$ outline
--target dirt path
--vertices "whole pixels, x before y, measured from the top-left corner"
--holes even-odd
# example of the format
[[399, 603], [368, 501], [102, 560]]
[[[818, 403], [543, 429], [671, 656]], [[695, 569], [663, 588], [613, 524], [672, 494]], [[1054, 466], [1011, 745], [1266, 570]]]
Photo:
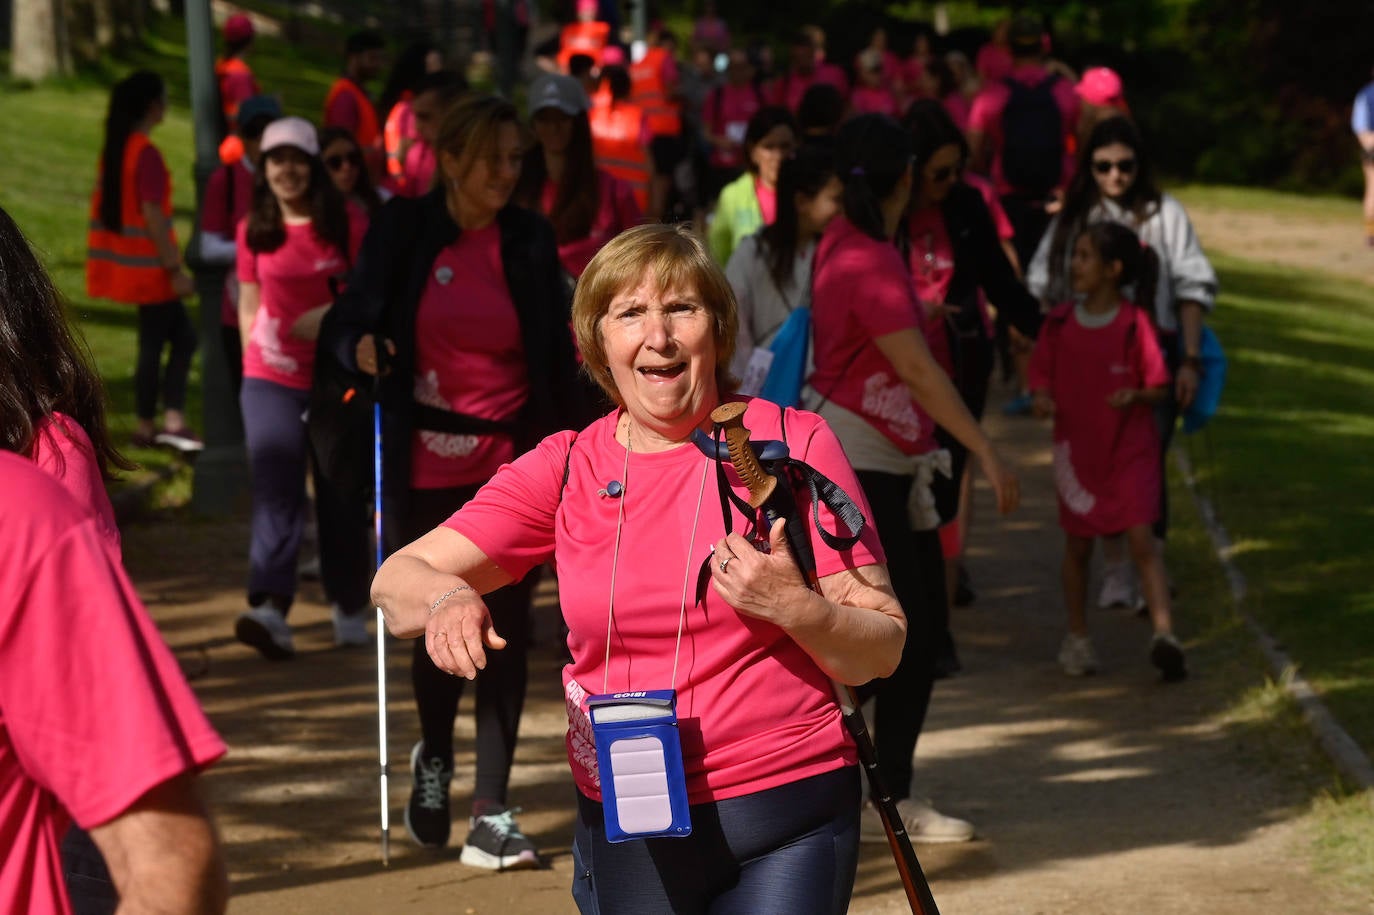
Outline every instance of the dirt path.
[[[1161, 687], [1144, 659], [1147, 630], [1130, 613], [1103, 612], [1093, 620], [1105, 671], [1094, 679], [1068, 680], [1052, 662], [1062, 626], [1057, 594], [1058, 537], [1042, 428], [997, 418], [990, 425], [1022, 468], [1026, 507], [1010, 522], [992, 522], [984, 490], [971, 567], [980, 598], [976, 606], [955, 612], [965, 672], [939, 685], [917, 765], [918, 790], [979, 825], [980, 839], [970, 844], [919, 849], [945, 915], [1136, 913], [1356, 912], [1317, 885], [1307, 864], [1308, 826], [1302, 810], [1313, 789], [1247, 758], [1247, 745], [1216, 723], [1222, 689], [1204, 666], [1182, 686]], [[569, 913], [571, 791], [562, 742], [564, 722], [557, 672], [554, 608], [546, 602], [539, 612], [543, 637], [532, 667], [531, 696], [514, 775], [513, 800], [526, 809], [520, 821], [551, 860], [545, 871], [494, 875], [460, 866], [454, 849], [435, 855], [411, 846], [399, 821], [409, 787], [406, 759], [415, 734], [404, 645], [394, 645], [390, 663], [392, 868], [379, 866], [375, 750], [375, 676], [370, 654], [335, 651], [317, 589], [307, 588], [294, 614], [300, 656], [292, 663], [269, 665], [228, 637], [239, 608], [246, 525], [165, 520], [136, 526], [126, 533], [126, 554], [141, 591], [195, 679], [196, 689], [233, 751], [206, 779], [229, 850], [235, 913], [503, 913]], [[858, 913], [901, 913], [906, 907], [884, 846], [867, 846], [851, 911]], [[461, 814], [470, 790], [472, 718], [460, 717], [454, 810]], [[455, 824], [455, 847], [466, 832]]]

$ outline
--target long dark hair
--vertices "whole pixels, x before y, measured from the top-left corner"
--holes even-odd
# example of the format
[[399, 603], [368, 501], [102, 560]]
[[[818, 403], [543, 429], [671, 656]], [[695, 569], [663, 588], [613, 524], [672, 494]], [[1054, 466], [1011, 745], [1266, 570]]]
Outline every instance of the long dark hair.
[[140, 70], [131, 74], [113, 87], [106, 116], [101, 157], [102, 165], [100, 221], [104, 229], [115, 231], [122, 229], [122, 180], [124, 152], [128, 139], [153, 105], [162, 102], [165, 97], [165, 84], [160, 76], [148, 70]]
[[1079, 234], [1087, 237], [1104, 263], [1120, 262], [1123, 268], [1117, 282], [1119, 287], [1134, 286], [1133, 302], [1154, 320], [1154, 299], [1159, 273], [1159, 258], [1150, 246], [1142, 244], [1137, 234], [1129, 228], [1119, 223], [1108, 221], [1099, 221], [1086, 226]]
[[796, 201], [797, 194], [815, 198], [836, 174], [833, 154], [828, 148], [804, 143], [793, 157], [784, 160], [780, 169], [776, 191], [776, 218], [774, 222], [760, 230], [760, 254], [766, 258], [771, 276], [779, 288], [790, 281], [795, 263], [800, 219]]
[[924, 179], [924, 169], [936, 152], [946, 146], [953, 145], [959, 149], [961, 165], [967, 162], [969, 155], [969, 148], [965, 137], [940, 101], [933, 99], [922, 99], [913, 102], [907, 110], [902, 122], [912, 139], [915, 171], [913, 190], [913, 200]]
[[103, 477], [109, 478], [111, 467], [130, 470], [134, 465], [117, 452], [109, 436], [105, 416], [105, 392], [84, 340], [68, 325], [62, 300], [46, 271], [10, 215], [0, 207], [0, 449], [31, 457], [40, 424], [56, 411], [71, 417], [86, 433], [94, 447], [94, 457]]
[[747, 124], [743, 145], [747, 169], [753, 173], [756, 169], [751, 155], [754, 146], [760, 142], [776, 127], [785, 126], [791, 129], [795, 136], [797, 132], [796, 120], [787, 108], [780, 106], [766, 106], [756, 111]]
[[844, 212], [849, 221], [863, 232], [876, 240], [887, 241], [881, 204], [894, 190], [911, 165], [913, 143], [908, 133], [891, 117], [880, 114], [864, 114], [851, 119], [842, 125], [836, 140], [836, 171], [844, 185]]
[[325, 150], [336, 141], [345, 140], [350, 143], [357, 157], [358, 165], [358, 177], [352, 194], [358, 198], [370, 216], [375, 214], [380, 208], [383, 202], [372, 180], [364, 159], [362, 150], [352, 132], [345, 128], [336, 126], [323, 128], [319, 132], [319, 143], [321, 151], [321, 162]]
[[[566, 152], [563, 176], [557, 188], [551, 210], [546, 215], [555, 228], [557, 241], [561, 244], [585, 238], [589, 235], [600, 205], [600, 178], [595, 166], [589, 118], [585, 111], [572, 116], [571, 138]], [[542, 146], [536, 142], [526, 150], [520, 177], [512, 197], [518, 204], [532, 210], [542, 211], [542, 191], [548, 174]]]
[[1144, 222], [1158, 205], [1161, 197], [1151, 162], [1136, 126], [1127, 118], [1118, 116], [1103, 120], [1094, 127], [1080, 153], [1075, 173], [1067, 191], [1051, 243], [1048, 266], [1051, 289], [1063, 288], [1064, 272], [1071, 243], [1085, 227], [1090, 213], [1100, 201], [1100, 192], [1093, 174], [1092, 162], [1095, 152], [1103, 147], [1119, 143], [1131, 149], [1136, 161], [1135, 179], [1119, 204], [1132, 213], [1138, 225]]
[[[351, 260], [347, 203], [327, 173], [320, 157], [310, 155], [310, 182], [307, 192], [310, 202], [311, 222], [315, 237], [339, 251], [347, 263]], [[278, 250], [286, 242], [287, 234], [281, 206], [268, 184], [266, 176], [268, 153], [264, 153], [260, 168], [255, 170], [252, 200], [247, 219], [246, 239], [249, 249], [257, 253], [266, 253]]]
[[384, 124], [391, 110], [405, 92], [414, 92], [418, 83], [426, 73], [425, 64], [429, 53], [438, 51], [437, 45], [424, 40], [411, 43], [398, 56], [391, 70], [380, 96], [377, 108], [380, 119]]

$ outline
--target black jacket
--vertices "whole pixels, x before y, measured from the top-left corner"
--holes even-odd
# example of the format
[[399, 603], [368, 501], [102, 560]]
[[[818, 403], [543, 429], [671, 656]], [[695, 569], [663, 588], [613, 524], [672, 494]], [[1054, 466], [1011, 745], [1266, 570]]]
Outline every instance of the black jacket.
[[[419, 198], [393, 198], [378, 212], [365, 236], [347, 287], [329, 313], [317, 352], [330, 356], [349, 372], [357, 373], [355, 355], [357, 340], [371, 332], [394, 342], [397, 352], [379, 386], [383, 417], [383, 491], [404, 504], [408, 494], [412, 433], [417, 428], [478, 433], [501, 430], [512, 435], [518, 455], [554, 431], [585, 426], [595, 415], [590, 385], [577, 367], [569, 324], [571, 303], [561, 274], [553, 228], [543, 216], [510, 204], [497, 214], [502, 261], [507, 285], [518, 316], [526, 359], [530, 392], [526, 404], [511, 423], [493, 424], [419, 406], [414, 402], [415, 324], [419, 301], [439, 252], [458, 239], [462, 232], [447, 210], [442, 188]], [[359, 374], [359, 385], [371, 385], [371, 379]]]
[[1008, 315], [1011, 324], [1028, 337], [1034, 337], [1040, 324], [1040, 303], [1026, 288], [1007, 259], [986, 204], [978, 190], [961, 182], [954, 185], [941, 208], [945, 226], [953, 248], [954, 272], [946, 297], [947, 303], [961, 308], [956, 320], [959, 330], [972, 331], [982, 327], [977, 304], [977, 292], [981, 288], [993, 304]]

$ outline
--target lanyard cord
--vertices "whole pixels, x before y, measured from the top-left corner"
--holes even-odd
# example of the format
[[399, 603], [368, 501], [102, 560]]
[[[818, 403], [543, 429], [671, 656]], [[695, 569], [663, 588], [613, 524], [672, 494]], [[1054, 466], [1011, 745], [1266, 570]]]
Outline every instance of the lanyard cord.
[[[616, 535], [614, 543], [608, 604], [608, 623], [606, 635], [606, 649], [603, 664], [603, 694], [608, 692], [612, 634], [613, 630], [615, 590], [619, 553], [624, 515], [624, 505], [628, 488], [628, 467], [631, 450], [632, 421], [627, 425], [626, 444], [626, 454], [621, 476], [623, 489], [619, 502], [617, 517]], [[709, 460], [704, 462], [692, 530], [688, 543], [674, 656], [674, 661], [670, 684], [670, 688], [675, 689], [682, 635], [685, 627], [686, 602], [692, 567], [692, 551], [700, 517], [706, 478], [711, 464]]]

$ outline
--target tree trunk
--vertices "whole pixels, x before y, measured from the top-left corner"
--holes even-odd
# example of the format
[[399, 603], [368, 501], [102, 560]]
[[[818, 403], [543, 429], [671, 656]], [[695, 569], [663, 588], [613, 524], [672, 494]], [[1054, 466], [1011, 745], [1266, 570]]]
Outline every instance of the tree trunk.
[[13, 78], [37, 81], [68, 72], [69, 66], [58, 38], [59, 26], [65, 27], [59, 0], [13, 0], [11, 71]]

